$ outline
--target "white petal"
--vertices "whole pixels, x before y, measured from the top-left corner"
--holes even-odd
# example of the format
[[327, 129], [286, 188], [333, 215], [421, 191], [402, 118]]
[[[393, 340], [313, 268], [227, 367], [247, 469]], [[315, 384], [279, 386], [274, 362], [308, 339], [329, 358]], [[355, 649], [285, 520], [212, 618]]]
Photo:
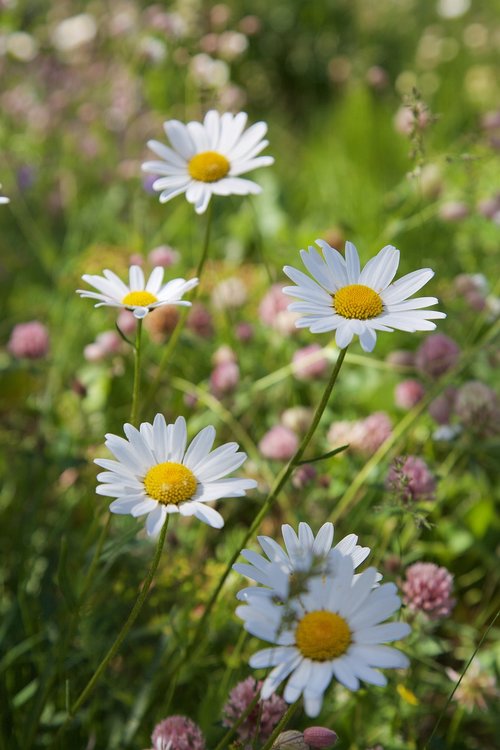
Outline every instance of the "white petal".
[[382, 249], [379, 253], [366, 264], [359, 278], [359, 283], [370, 287], [377, 292], [384, 290], [392, 281], [397, 271], [399, 265], [400, 253], [394, 246], [388, 245]]
[[185, 125], [177, 120], [171, 120], [164, 123], [164, 128], [167, 135], [174, 148], [185, 160], [189, 160], [196, 152], [196, 149], [191, 137]]
[[131, 265], [129, 271], [129, 282], [131, 291], [135, 291], [144, 290], [145, 283], [144, 274], [141, 267], [136, 265]]
[[215, 430], [213, 426], [208, 426], [201, 430], [195, 438], [191, 442], [185, 454], [183, 463], [189, 468], [196, 466], [207, 456], [211, 449], [216, 435]]
[[158, 504], [156, 508], [151, 512], [149, 514], [146, 521], [146, 530], [148, 535], [152, 537], [157, 537], [161, 530], [166, 519], [167, 511], [164, 505]]
[[250, 666], [255, 669], [273, 667], [283, 662], [287, 662], [294, 654], [297, 655], [298, 651], [292, 647], [273, 646], [275, 647], [264, 649], [252, 655], [249, 661]]
[[412, 631], [408, 624], [401, 622], [392, 622], [359, 630], [355, 632], [353, 640], [359, 644], [376, 644], [399, 640], [405, 637]]
[[290, 659], [287, 661], [282, 663], [274, 668], [264, 681], [261, 691], [261, 696], [264, 701], [272, 695], [283, 680], [299, 665], [303, 658], [302, 655], [297, 653], [295, 649], [293, 649]]
[[358, 253], [353, 243], [347, 241], [345, 244], [345, 257], [348, 281], [349, 284], [354, 284], [358, 283], [360, 272], [360, 262]]
[[384, 299], [387, 304], [393, 304], [401, 302], [415, 293], [422, 287], [434, 276], [434, 272], [430, 269], [422, 269], [410, 273], [404, 276], [395, 282], [384, 291]]
[[211, 507], [207, 505], [199, 503], [192, 503], [196, 506], [195, 517], [213, 528], [221, 529], [224, 525], [224, 520], [220, 513]]

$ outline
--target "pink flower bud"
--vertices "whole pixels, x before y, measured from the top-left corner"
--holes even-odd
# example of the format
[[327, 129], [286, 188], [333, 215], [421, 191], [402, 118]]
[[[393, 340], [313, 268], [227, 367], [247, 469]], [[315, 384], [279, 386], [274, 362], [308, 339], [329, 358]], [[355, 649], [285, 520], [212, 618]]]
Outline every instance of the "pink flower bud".
[[136, 265], [142, 267], [144, 264], [144, 259], [142, 255], [138, 253], [135, 253], [130, 255], [129, 260], [129, 264], [132, 265]]
[[122, 339], [116, 331], [106, 331], [96, 336], [96, 342], [103, 350], [106, 355], [109, 355], [117, 353], [121, 350], [122, 344]]
[[412, 379], [408, 379], [401, 382], [396, 386], [394, 395], [396, 405], [400, 408], [406, 410], [410, 410], [422, 399], [425, 394], [425, 390], [423, 386], [419, 381]]
[[240, 373], [238, 365], [234, 362], [228, 361], [217, 365], [213, 371], [210, 378], [211, 391], [216, 395], [219, 396], [232, 392], [236, 387], [239, 381], [239, 377]]
[[265, 458], [283, 461], [289, 460], [295, 453], [298, 447], [298, 439], [294, 432], [287, 428], [281, 425], [276, 425], [264, 435], [259, 444], [259, 449], [261, 453]]
[[211, 313], [200, 303], [195, 303], [189, 312], [187, 320], [187, 327], [195, 334], [203, 338], [212, 338], [214, 334], [213, 322]]
[[326, 371], [328, 367], [328, 361], [324, 355], [319, 355], [323, 348], [318, 344], [312, 344], [296, 351], [293, 356], [292, 362], [293, 372], [296, 378], [300, 380], [306, 380], [320, 378]]
[[338, 737], [335, 731], [329, 729], [324, 727], [310, 727], [304, 730], [304, 739], [309, 746], [315, 750], [321, 750], [331, 748], [337, 741]]
[[161, 245], [151, 250], [148, 256], [149, 263], [154, 267], [159, 266], [167, 268], [179, 261], [179, 253], [169, 246], [167, 245]]
[[235, 332], [237, 337], [239, 341], [246, 342], [252, 340], [254, 334], [254, 330], [252, 325], [248, 323], [240, 323], [236, 326], [236, 330]]
[[47, 355], [49, 348], [49, 336], [47, 328], [41, 322], [35, 321], [17, 324], [13, 329], [6, 349], [16, 358], [41, 359]]
[[468, 206], [463, 201], [449, 201], [442, 204], [439, 210], [439, 217], [444, 221], [448, 221], [450, 222], [462, 220], [468, 216], [469, 212]]
[[444, 334], [438, 333], [427, 337], [417, 351], [415, 361], [416, 367], [419, 372], [432, 378], [436, 378], [452, 369], [458, 362], [460, 355], [460, 349], [454, 340]]
[[393, 365], [397, 366], [408, 367], [413, 367], [415, 361], [415, 357], [414, 353], [408, 350], [395, 350], [386, 357], [386, 362]]
[[134, 333], [137, 325], [137, 321], [132, 312], [128, 310], [122, 310], [119, 314], [117, 320], [117, 324], [120, 329], [125, 335], [129, 335]]

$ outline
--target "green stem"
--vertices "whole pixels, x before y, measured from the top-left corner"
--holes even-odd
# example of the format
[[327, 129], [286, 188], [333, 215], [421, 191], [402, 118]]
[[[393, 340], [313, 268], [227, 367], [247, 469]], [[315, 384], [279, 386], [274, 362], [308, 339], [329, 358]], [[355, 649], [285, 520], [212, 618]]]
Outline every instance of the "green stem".
[[130, 420], [132, 425], [137, 426], [139, 411], [139, 399], [141, 374], [142, 334], [142, 328], [143, 320], [139, 319], [137, 324], [135, 345], [134, 352], [134, 377], [132, 401]]
[[214, 591], [207, 604], [188, 647], [174, 669], [170, 682], [170, 691], [173, 692], [178, 672], [183, 665], [202, 641], [202, 635], [206, 630], [206, 622], [232, 569], [244, 546], [255, 533], [293, 471], [300, 463], [301, 459], [315, 432], [326, 407], [335, 384], [347, 351], [347, 347], [340, 350], [331, 375], [320, 402], [315, 412], [310, 426], [294, 455], [278, 475], [263, 505], [229, 561]]
[[149, 570], [138, 597], [127, 619], [115, 640], [95, 671], [84, 689], [69, 710], [68, 716], [63, 727], [73, 718], [78, 710], [88, 697], [93, 690], [112, 658], [116, 655], [138, 616], [146, 600], [153, 579], [159, 564], [165, 542], [168, 525], [169, 516], [167, 515], [165, 522], [161, 530], [154, 557]]
[[456, 691], [460, 685], [473, 660], [478, 652], [488, 634], [493, 627], [500, 614], [500, 610], [498, 610], [487, 628], [481, 638], [464, 668], [457, 682], [454, 686], [443, 709], [440, 714], [428, 740], [425, 745], [423, 750], [427, 750], [430, 748], [432, 740], [437, 731], [449, 705]]
[[272, 747], [276, 739], [282, 731], [287, 725], [292, 717], [294, 716], [298, 709], [300, 704], [300, 697], [296, 702], [290, 705], [290, 706], [277, 725], [269, 738], [261, 750], [270, 750]]
[[[152, 384], [148, 395], [146, 399], [146, 406], [149, 406], [155, 395], [161, 380], [169, 363], [171, 362], [171, 356], [176, 346], [184, 327], [190, 308], [183, 306], [178, 321], [163, 352], [157, 372]], [[195, 288], [192, 295], [191, 301], [194, 302], [197, 298], [199, 291], [201, 278], [208, 255], [210, 241], [212, 222], [212, 203], [210, 201], [207, 212], [207, 218], [204, 238], [201, 256], [196, 269], [195, 276], [198, 280], [198, 284]]]

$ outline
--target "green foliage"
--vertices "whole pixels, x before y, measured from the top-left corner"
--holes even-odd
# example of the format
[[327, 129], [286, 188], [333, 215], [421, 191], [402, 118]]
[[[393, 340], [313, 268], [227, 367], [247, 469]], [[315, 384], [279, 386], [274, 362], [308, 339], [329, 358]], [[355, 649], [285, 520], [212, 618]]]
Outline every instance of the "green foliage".
[[[154, 724], [174, 712], [188, 715], [201, 725], [212, 749], [222, 736], [221, 711], [231, 687], [251, 673], [247, 663], [257, 647], [234, 614], [236, 593], [246, 582], [232, 572], [191, 654], [185, 652], [228, 560], [237, 552], [282, 464], [262, 459], [258, 442], [289, 408], [317, 405], [325, 380], [297, 380], [290, 364], [295, 350], [312, 342], [309, 331], [284, 332], [262, 322], [258, 307], [272, 282], [284, 283], [283, 263], [299, 266], [298, 251], [322, 236], [340, 249], [346, 239], [356, 242], [364, 262], [388, 242], [401, 249], [401, 274], [428, 265], [437, 272], [431, 285], [448, 317], [438, 329], [459, 343], [462, 358], [456, 368], [435, 381], [387, 357], [397, 349], [417, 351], [424, 334], [382, 333], [371, 356], [352, 345], [335, 391], [305, 458], [315, 458], [316, 478], [303, 485], [294, 477], [262, 523], [260, 532], [280, 540], [280, 524], [306, 521], [315, 529], [333, 517], [338, 538], [355, 531], [386, 579], [401, 584], [408, 566], [420, 560], [447, 567], [454, 576], [455, 607], [451, 616], [436, 623], [406, 610], [414, 632], [404, 647], [412, 669], [389, 675], [389, 686], [352, 693], [332, 685], [317, 723], [336, 729], [340, 748], [423, 749], [441, 713], [442, 720], [429, 748], [494, 750], [499, 717], [491, 684], [500, 667], [497, 624], [488, 634], [477, 657], [485, 683], [464, 677], [471, 703], [459, 691], [446, 703], [455, 683], [448, 670], [461, 672], [498, 610], [499, 434], [483, 434], [481, 421], [451, 417], [454, 439], [440, 442], [426, 405], [445, 390], [477, 379], [494, 389], [498, 358], [499, 128], [484, 123], [497, 98], [498, 2], [477, 2], [454, 19], [438, 16], [435, 1], [321, 2], [242, 0], [229, 4], [229, 19], [218, 26], [215, 3], [181, 0], [173, 4], [45, 2], [3, 2], [0, 34], [2, 191], [12, 202], [0, 208], [0, 332], [3, 348], [0, 354], [2, 595], [0, 603], [2, 746], [11, 750], [60, 747], [146, 748]], [[164, 119], [197, 119], [209, 107], [247, 109], [250, 121], [266, 120], [274, 166], [255, 175], [264, 192], [258, 197], [217, 199], [210, 252], [198, 299], [211, 315], [213, 334], [185, 327], [159, 388], [153, 387], [168, 333], [145, 332], [141, 418], [186, 416], [191, 434], [214, 423], [218, 442], [236, 440], [249, 455], [248, 472], [259, 481], [259, 491], [220, 505], [226, 524], [221, 532], [175, 516], [152, 590], [136, 624], [89, 699], [59, 736], [68, 708], [83, 689], [131, 610], [154, 552], [138, 520], [114, 515], [106, 535], [107, 500], [95, 494], [95, 456], [105, 456], [104, 433], [120, 434], [130, 412], [134, 352], [123, 340], [115, 353], [89, 362], [83, 352], [104, 331], [114, 330], [116, 315], [76, 296], [82, 274], [110, 268], [124, 277], [133, 254], [145, 260], [152, 247], [166, 243], [180, 251], [173, 275], [191, 277], [198, 262], [205, 226], [182, 196], [163, 206], [143, 186], [140, 168], [149, 138], [162, 139]], [[438, 482], [434, 499], [410, 504], [386, 487], [390, 461], [408, 454], [423, 457]], [[389, 413], [393, 435], [382, 448], [335, 450], [351, 440], [331, 444], [326, 436], [333, 423], [364, 419], [377, 410]], [[210, 50], [210, 37], [231, 30], [244, 31], [248, 47], [232, 57], [213, 51], [228, 78], [220, 85], [193, 75], [193, 58]], [[46, 358], [16, 359], [7, 346], [14, 324], [37, 319], [48, 327], [51, 344]], [[62, 19], [84, 12], [96, 19], [95, 37], [71, 51], [56, 46], [54, 33]], [[222, 346], [232, 347], [241, 376], [235, 391], [215, 396], [210, 385], [214, 354]], [[394, 404], [394, 387], [408, 376], [422, 379], [428, 401], [406, 414]], [[235, 277], [245, 285], [246, 301], [218, 307], [212, 294], [221, 280]], [[456, 280], [460, 274], [482, 274], [490, 288], [468, 298]], [[394, 121], [404, 104], [426, 116], [402, 133]], [[464, 216], [451, 222], [444, 209], [453, 201], [462, 205]], [[331, 360], [331, 335], [315, 336]], [[250, 341], [237, 334], [241, 323], [253, 326]], [[496, 211], [485, 212], [484, 201], [497, 202]], [[309, 725], [302, 715], [293, 727]]]

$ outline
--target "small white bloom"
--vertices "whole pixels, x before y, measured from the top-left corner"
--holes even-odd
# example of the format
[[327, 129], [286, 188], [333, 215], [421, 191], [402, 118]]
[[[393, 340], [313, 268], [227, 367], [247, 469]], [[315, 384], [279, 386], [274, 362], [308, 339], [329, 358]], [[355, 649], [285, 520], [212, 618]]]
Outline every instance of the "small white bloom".
[[179, 513], [183, 516], [193, 516], [216, 529], [225, 525], [222, 516], [206, 503], [222, 498], [244, 496], [247, 490], [256, 488], [256, 481], [249, 479], [227, 478], [227, 475], [239, 468], [247, 458], [246, 454], [238, 451], [237, 443], [227, 443], [211, 451], [215, 436], [215, 429], [211, 426], [202, 429], [186, 449], [187, 431], [185, 419], [180, 416], [174, 424], [166, 424], [164, 417], [158, 413], [152, 423], [142, 423], [139, 430], [128, 424], [124, 424], [124, 431], [127, 439], [111, 434], [106, 435], [106, 446], [118, 460], [96, 459], [95, 463], [106, 470], [96, 477], [101, 483], [95, 491], [101, 495], [118, 498], [110, 504], [110, 511], [119, 514], [130, 514], [135, 517], [147, 514], [146, 529], [149, 536], [158, 536], [168, 513]]
[[[6, 204], [10, 202], [10, 200], [8, 197], [0, 195], [0, 205], [2, 204]], [[2, 186], [0, 183], [0, 191], [2, 187]]]
[[164, 271], [164, 267], [155, 267], [146, 283], [142, 269], [138, 266], [132, 265], [129, 270], [129, 283], [128, 287], [116, 274], [107, 269], [103, 271], [103, 276], [86, 274], [81, 277], [84, 281], [98, 289], [99, 293], [92, 292], [85, 290], [76, 290], [82, 298], [89, 298], [99, 300], [95, 307], [106, 306], [130, 309], [136, 318], [141, 319], [145, 317], [151, 309], [164, 305], [172, 305], [191, 306], [191, 302], [180, 299], [183, 295], [198, 284], [197, 277], [188, 281], [182, 278], [178, 278], [171, 280], [162, 286]]
[[258, 541], [266, 557], [251, 550], [242, 550], [242, 556], [246, 558], [247, 563], [237, 563], [233, 566], [236, 571], [262, 585], [264, 587], [251, 587], [241, 590], [236, 597], [241, 600], [248, 601], [249, 597], [256, 596], [284, 601], [289, 598], [291, 578], [299, 573], [305, 574], [304, 580], [310, 572], [311, 577], [327, 573], [333, 574], [338, 563], [339, 555], [347, 555], [351, 557], [355, 569], [370, 555], [370, 548], [357, 545], [358, 537], [354, 534], [348, 535], [333, 547], [334, 527], [332, 523], [325, 523], [315, 537], [308, 523], [300, 522], [297, 534], [289, 524], [282, 525], [282, 533], [285, 544], [286, 551], [271, 537], [259, 536]]
[[148, 146], [161, 160], [144, 162], [142, 170], [160, 176], [153, 184], [153, 189], [160, 192], [160, 202], [164, 203], [184, 192], [188, 201], [195, 206], [195, 211], [199, 214], [205, 212], [212, 195], [235, 195], [258, 194], [262, 190], [255, 182], [239, 177], [243, 173], [274, 163], [271, 156], [257, 156], [269, 143], [263, 138], [267, 131], [267, 124], [259, 121], [243, 133], [247, 120], [246, 113], [241, 112], [236, 115], [228, 113], [220, 114], [212, 109], [205, 116], [203, 124], [195, 121], [184, 124], [174, 119], [164, 122], [164, 130], [173, 148], [155, 140], [148, 141]]
[[447, 317], [443, 312], [421, 309], [435, 304], [439, 301], [434, 297], [409, 298], [434, 276], [432, 269], [423, 269], [407, 274], [392, 284], [398, 268], [400, 255], [399, 251], [391, 245], [385, 247], [361, 269], [359, 257], [355, 247], [351, 242], [346, 243], [345, 258], [324, 240], [316, 240], [317, 244], [322, 248], [323, 255], [310, 245], [309, 251], [301, 250], [301, 256], [305, 266], [313, 278], [290, 266], [285, 266], [284, 271], [296, 285], [283, 288], [284, 293], [302, 300], [289, 305], [288, 310], [304, 315], [295, 323], [298, 328], [308, 327], [313, 334], [335, 330], [337, 347], [344, 348], [349, 345], [354, 336], [358, 334], [363, 351], [372, 352], [376, 342], [376, 331], [392, 331], [396, 329], [409, 332], [434, 330], [436, 326], [431, 320]]
[[358, 690], [361, 681], [381, 686], [386, 685], [386, 677], [375, 668], [401, 668], [409, 665], [405, 655], [395, 649], [381, 644], [401, 639], [410, 633], [409, 625], [401, 622], [382, 623], [402, 606], [395, 585], [390, 583], [374, 587], [378, 574], [375, 568], [370, 568], [355, 577], [352, 557], [340, 554], [334, 575], [328, 574], [310, 579], [307, 593], [288, 601], [286, 607], [263, 597], [249, 598], [249, 603], [238, 607], [235, 613], [244, 620], [244, 627], [250, 634], [274, 644], [254, 654], [250, 660], [250, 666], [257, 669], [273, 667], [262, 686], [261, 697], [265, 700], [274, 692], [283, 680], [289, 678], [283, 694], [287, 703], [293, 703], [303, 694], [306, 715], [316, 717], [321, 711], [324, 693], [333, 677], [350, 690]]

